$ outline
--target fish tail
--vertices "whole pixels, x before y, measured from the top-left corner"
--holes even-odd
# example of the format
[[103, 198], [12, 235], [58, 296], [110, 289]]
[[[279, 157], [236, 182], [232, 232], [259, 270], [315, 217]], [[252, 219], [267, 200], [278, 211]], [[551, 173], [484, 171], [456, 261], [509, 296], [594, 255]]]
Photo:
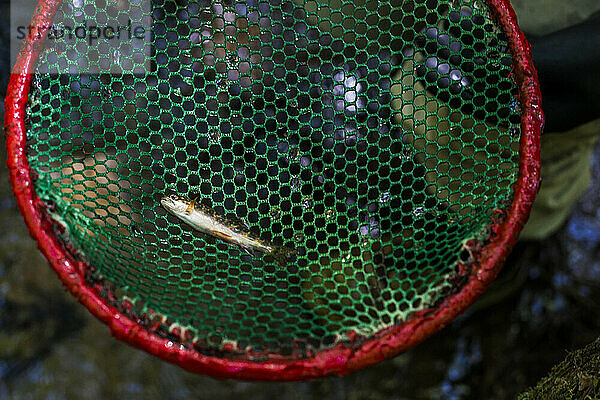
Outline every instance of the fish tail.
[[286, 266], [290, 258], [299, 253], [296, 249], [292, 249], [284, 246], [275, 246], [268, 254], [273, 257], [277, 262], [282, 267]]

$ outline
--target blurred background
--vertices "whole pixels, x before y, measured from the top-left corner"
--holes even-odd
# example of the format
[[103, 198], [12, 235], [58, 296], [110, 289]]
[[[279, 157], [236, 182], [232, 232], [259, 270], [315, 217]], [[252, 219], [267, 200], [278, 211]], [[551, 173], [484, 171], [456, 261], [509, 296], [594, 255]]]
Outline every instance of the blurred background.
[[[577, 203], [563, 205], [566, 221], [560, 220], [557, 227], [544, 238], [519, 243], [496, 281], [476, 303], [450, 325], [411, 350], [395, 358], [345, 377], [331, 377], [308, 382], [270, 383], [221, 380], [191, 374], [113, 339], [107, 327], [95, 319], [66, 292], [30, 237], [16, 205], [8, 179], [5, 148], [3, 144], [0, 151], [0, 371], [0, 399], [201, 399], [208, 398], [237, 399], [241, 398], [332, 399], [511, 399], [544, 376], [571, 351], [590, 343], [600, 334], [600, 146], [588, 146], [587, 153], [592, 152], [590, 168], [586, 163], [579, 167], [591, 171], [591, 177]], [[514, 0], [522, 28], [536, 38], [581, 22], [599, 8], [597, 0], [572, 2]], [[0, 2], [0, 94], [4, 99], [11, 66], [9, 51], [9, 2]], [[24, 2], [18, 12], [31, 16], [32, 10]]]

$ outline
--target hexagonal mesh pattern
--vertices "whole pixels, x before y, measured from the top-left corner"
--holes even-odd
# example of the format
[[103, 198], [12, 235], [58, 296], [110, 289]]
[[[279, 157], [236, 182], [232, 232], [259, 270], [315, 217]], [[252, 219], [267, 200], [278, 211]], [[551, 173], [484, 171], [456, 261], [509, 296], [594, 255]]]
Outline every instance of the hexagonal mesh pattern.
[[[382, 329], [405, 322], [416, 312], [433, 307], [463, 286], [470, 257], [469, 239], [485, 243], [495, 209], [505, 209], [512, 199], [518, 170], [521, 113], [506, 38], [493, 22], [484, 1], [264, 0], [210, 2], [202, 0], [107, 1], [76, 0], [62, 4], [55, 18], [55, 27], [84, 25], [86, 20], [124, 25], [131, 21], [148, 26], [154, 39], [139, 49], [100, 38], [94, 45], [74, 35], [51, 41], [42, 53], [30, 91], [27, 112], [28, 159], [35, 176], [35, 187], [68, 250], [89, 263], [88, 283], [99, 287], [99, 294], [150, 330], [208, 354], [255, 359], [267, 353], [302, 359], [343, 340], [352, 331], [369, 338]], [[284, 266], [259, 251], [252, 255], [238, 246], [194, 229], [162, 208], [160, 199], [169, 192], [193, 198], [221, 215], [246, 221], [250, 232], [265, 242], [297, 250], [297, 255]]]

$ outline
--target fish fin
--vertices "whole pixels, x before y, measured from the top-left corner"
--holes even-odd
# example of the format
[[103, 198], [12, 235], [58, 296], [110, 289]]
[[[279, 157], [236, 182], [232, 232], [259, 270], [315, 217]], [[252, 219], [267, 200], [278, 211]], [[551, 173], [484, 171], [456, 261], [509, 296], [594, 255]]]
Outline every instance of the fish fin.
[[281, 267], [285, 267], [288, 263], [289, 259], [294, 255], [298, 254], [298, 251], [296, 249], [292, 249], [284, 246], [275, 246], [268, 254], [273, 257]]
[[217, 231], [211, 230], [211, 235], [222, 239], [227, 240], [231, 239], [231, 235], [226, 234], [220, 231]]
[[191, 214], [195, 207], [196, 202], [198, 199], [198, 197], [195, 197], [195, 198], [191, 200], [189, 205], [188, 206], [185, 211], [187, 215]]
[[255, 255], [255, 250], [250, 246], [248, 246], [241, 244], [238, 245], [248, 253], [253, 256]]

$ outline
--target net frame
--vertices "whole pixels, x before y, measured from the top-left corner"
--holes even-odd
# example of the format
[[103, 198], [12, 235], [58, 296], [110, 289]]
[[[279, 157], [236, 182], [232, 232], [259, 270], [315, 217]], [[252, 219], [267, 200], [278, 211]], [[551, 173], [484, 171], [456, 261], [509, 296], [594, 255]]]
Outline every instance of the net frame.
[[[527, 219], [540, 182], [540, 136], [544, 118], [541, 108], [541, 97], [537, 75], [532, 62], [530, 47], [517, 25], [516, 16], [508, 0], [486, 0], [496, 22], [507, 35], [513, 57], [513, 71], [520, 94], [522, 108], [519, 174], [512, 203], [492, 225], [489, 242], [473, 254], [474, 262], [467, 282], [460, 291], [447, 297], [437, 307], [416, 313], [404, 324], [379, 331], [368, 341], [350, 336], [349, 341], [318, 352], [312, 358], [290, 361], [271, 353], [268, 361], [258, 362], [208, 356], [150, 332], [109, 304], [97, 294], [96, 289], [87, 285], [85, 279], [86, 263], [74, 259], [55, 235], [52, 224], [43, 211], [46, 207], [34, 191], [34, 175], [30, 169], [26, 154], [25, 112], [33, 69], [43, 45], [43, 35], [26, 36], [11, 76], [5, 103], [5, 134], [7, 142], [9, 173], [17, 203], [32, 236], [38, 243], [39, 248], [68, 290], [96, 317], [108, 326], [115, 337], [192, 372], [206, 374], [214, 377], [256, 380], [300, 380], [336, 374], [343, 375], [366, 367], [396, 355], [419, 343], [447, 324], [473, 302], [496, 277]], [[49, 27], [62, 0], [40, 0], [32, 19], [32, 26]]]

